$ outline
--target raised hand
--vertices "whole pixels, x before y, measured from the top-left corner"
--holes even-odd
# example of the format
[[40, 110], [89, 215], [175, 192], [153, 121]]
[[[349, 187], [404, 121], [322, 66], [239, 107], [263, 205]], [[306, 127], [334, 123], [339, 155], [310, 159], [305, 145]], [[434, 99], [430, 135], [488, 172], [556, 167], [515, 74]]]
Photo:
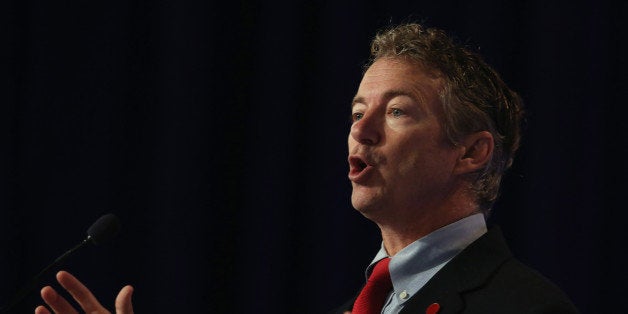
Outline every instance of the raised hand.
[[[102, 306], [90, 290], [71, 274], [65, 271], [61, 271], [57, 273], [56, 277], [61, 286], [69, 292], [85, 313], [96, 314], [111, 314], [111, 312]], [[41, 296], [44, 301], [52, 310], [56, 314], [75, 314], [79, 313], [68, 301], [59, 294], [50, 286], [46, 286], [41, 291]], [[133, 314], [132, 302], [131, 299], [133, 291], [133, 286], [127, 285], [121, 289], [115, 301], [115, 306], [116, 314]], [[41, 305], [35, 309], [35, 314], [52, 314], [45, 306]]]

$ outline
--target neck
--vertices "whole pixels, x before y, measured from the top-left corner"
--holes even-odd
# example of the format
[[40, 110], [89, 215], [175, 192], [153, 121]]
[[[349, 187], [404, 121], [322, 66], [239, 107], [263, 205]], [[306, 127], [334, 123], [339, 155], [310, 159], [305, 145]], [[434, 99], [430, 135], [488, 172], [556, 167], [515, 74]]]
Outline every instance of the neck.
[[440, 228], [455, 222], [478, 212], [477, 207], [473, 201], [463, 200], [455, 200], [437, 208], [433, 207], [428, 210], [416, 210], [406, 211], [411, 214], [398, 218], [392, 221], [380, 222], [377, 223], [381, 231], [384, 247], [390, 256], [393, 256], [407, 246], [417, 240]]

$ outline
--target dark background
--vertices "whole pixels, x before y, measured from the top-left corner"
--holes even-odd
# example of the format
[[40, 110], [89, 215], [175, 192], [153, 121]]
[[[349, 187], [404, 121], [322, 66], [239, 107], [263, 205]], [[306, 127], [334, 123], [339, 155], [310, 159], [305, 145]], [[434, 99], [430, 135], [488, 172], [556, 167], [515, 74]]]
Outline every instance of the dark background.
[[[627, 139], [625, 129], [626, 21], [628, 6], [618, 1], [571, 1], [560, 4], [543, 0], [507, 3], [503, 1], [322, 1], [318, 2], [226, 1], [16, 1], [2, 1], [0, 12], [5, 30], [2, 53], [5, 92], [1, 100], [0, 209], [0, 303], [51, 261], [83, 238], [87, 227], [101, 215], [111, 211], [120, 217], [124, 229], [114, 241], [78, 252], [65, 266], [83, 280], [110, 309], [118, 289], [129, 282], [136, 287], [134, 302], [137, 313], [323, 313], [350, 298], [363, 281], [363, 270], [379, 248], [378, 228], [350, 208], [345, 139], [349, 128], [349, 105], [358, 85], [371, 37], [377, 29], [399, 22], [417, 21], [446, 30], [481, 53], [525, 99], [528, 114], [523, 145], [517, 161], [505, 180], [502, 195], [491, 221], [501, 225], [516, 257], [536, 268], [563, 288], [584, 313], [628, 312], [622, 286], [628, 281], [626, 244]], [[28, 314], [39, 301], [34, 291], [20, 309]]]

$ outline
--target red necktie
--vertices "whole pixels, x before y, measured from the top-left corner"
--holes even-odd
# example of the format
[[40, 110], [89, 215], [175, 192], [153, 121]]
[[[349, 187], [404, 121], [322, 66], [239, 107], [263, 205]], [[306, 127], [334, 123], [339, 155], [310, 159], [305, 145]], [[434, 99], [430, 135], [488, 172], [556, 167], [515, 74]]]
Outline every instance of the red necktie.
[[388, 295], [392, 288], [392, 284], [388, 267], [391, 258], [385, 258], [377, 263], [368, 279], [366, 284], [358, 296], [353, 307], [352, 314], [380, 314]]

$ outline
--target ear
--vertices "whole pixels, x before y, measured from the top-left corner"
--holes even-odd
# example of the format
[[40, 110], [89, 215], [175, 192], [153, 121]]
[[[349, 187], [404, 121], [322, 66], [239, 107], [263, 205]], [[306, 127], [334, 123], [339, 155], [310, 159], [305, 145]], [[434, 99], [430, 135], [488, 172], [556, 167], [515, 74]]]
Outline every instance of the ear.
[[475, 133], [466, 136], [460, 144], [459, 142], [461, 153], [454, 168], [454, 173], [457, 174], [462, 175], [475, 172], [483, 168], [490, 160], [492, 156], [494, 148], [494, 140], [492, 134], [487, 131], [483, 131]]

